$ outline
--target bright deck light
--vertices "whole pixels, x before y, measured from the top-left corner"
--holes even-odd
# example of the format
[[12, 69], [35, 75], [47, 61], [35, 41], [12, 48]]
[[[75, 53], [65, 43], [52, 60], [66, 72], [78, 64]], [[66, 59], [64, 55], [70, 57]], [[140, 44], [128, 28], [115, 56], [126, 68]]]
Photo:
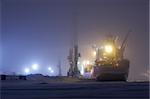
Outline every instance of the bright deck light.
[[96, 56], [96, 51], [93, 51], [93, 56]]
[[86, 63], [88, 65], [91, 63], [87, 60]]
[[88, 60], [84, 60], [83, 63], [84, 66], [87, 65], [91, 64], [90, 63]]
[[86, 61], [84, 59], [83, 64], [84, 65], [86, 65]]
[[84, 75], [84, 66], [82, 64], [81, 68], [80, 73], [81, 71], [81, 75]]
[[106, 45], [105, 48], [105, 52], [108, 53], [112, 53], [113, 49], [111, 45]]

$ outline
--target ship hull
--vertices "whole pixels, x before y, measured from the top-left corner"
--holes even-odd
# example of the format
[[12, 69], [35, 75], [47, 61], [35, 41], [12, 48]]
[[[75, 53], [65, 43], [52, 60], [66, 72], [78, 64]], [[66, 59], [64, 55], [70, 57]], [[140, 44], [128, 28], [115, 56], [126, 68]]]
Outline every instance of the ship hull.
[[96, 80], [101, 81], [127, 81], [129, 69], [129, 61], [127, 60], [123, 60], [118, 62], [118, 66], [114, 66], [110, 64], [107, 64], [99, 66], [95, 66], [93, 72], [93, 76]]

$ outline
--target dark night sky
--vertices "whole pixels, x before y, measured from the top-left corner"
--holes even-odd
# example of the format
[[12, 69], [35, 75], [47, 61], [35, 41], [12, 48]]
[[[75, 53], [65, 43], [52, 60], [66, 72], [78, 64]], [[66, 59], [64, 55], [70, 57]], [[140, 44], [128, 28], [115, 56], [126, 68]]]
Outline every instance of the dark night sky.
[[[78, 35], [79, 50], [80, 50], [82, 56], [81, 60], [87, 59], [91, 59], [91, 54], [92, 48], [90, 47], [94, 44], [100, 45], [100, 42], [104, 39], [106, 35], [110, 33], [119, 36], [121, 41], [130, 28], [132, 31], [128, 40], [128, 45], [125, 53], [126, 58], [130, 59], [131, 63], [129, 77], [130, 80], [137, 80], [148, 79], [142, 75], [146, 73], [149, 65], [149, 9], [149, 5], [148, 0], [1, 0], [1, 18], [2, 22], [1, 26], [2, 56], [1, 71], [6, 72], [16, 72], [21, 73], [23, 68], [30, 65], [34, 63], [38, 63], [43, 69], [40, 71], [44, 72], [44, 68], [50, 65], [56, 70], [56, 66], [60, 58], [62, 63], [63, 73], [65, 76], [69, 66], [67, 58], [69, 53], [69, 49], [71, 46], [72, 36], [75, 31], [77, 31]], [[77, 25], [75, 29], [75, 24]]]

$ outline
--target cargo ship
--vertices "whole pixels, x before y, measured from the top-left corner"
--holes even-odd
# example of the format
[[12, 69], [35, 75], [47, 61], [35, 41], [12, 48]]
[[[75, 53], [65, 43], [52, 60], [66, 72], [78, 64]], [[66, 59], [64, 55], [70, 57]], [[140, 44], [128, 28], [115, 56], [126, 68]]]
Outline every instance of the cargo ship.
[[100, 81], [127, 81], [129, 70], [129, 60], [124, 58], [124, 54], [125, 48], [127, 44], [127, 39], [130, 32], [128, 32], [126, 36], [121, 45], [122, 46], [118, 46], [117, 43], [118, 40], [117, 37], [111, 36], [113, 35], [108, 36], [106, 40], [104, 41], [102, 46], [99, 48], [100, 47], [95, 47], [96, 56], [95, 63], [92, 69], [92, 77], [97, 80]]

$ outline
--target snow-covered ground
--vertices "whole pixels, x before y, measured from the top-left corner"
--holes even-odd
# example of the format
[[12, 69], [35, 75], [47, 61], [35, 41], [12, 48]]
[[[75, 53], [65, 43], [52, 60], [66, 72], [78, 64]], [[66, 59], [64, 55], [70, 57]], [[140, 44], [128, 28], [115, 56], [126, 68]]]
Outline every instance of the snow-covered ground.
[[99, 98], [107, 98], [120, 99], [124, 98], [133, 99], [149, 99], [149, 82], [97, 82], [93, 80], [81, 80], [76, 78], [60, 77], [43, 77], [39, 75], [37, 78], [32, 76], [29, 77], [28, 75], [27, 79], [29, 80], [9, 80], [1, 81], [1, 98], [4, 99], [45, 99], [64, 98], [92, 98], [90, 99]]

